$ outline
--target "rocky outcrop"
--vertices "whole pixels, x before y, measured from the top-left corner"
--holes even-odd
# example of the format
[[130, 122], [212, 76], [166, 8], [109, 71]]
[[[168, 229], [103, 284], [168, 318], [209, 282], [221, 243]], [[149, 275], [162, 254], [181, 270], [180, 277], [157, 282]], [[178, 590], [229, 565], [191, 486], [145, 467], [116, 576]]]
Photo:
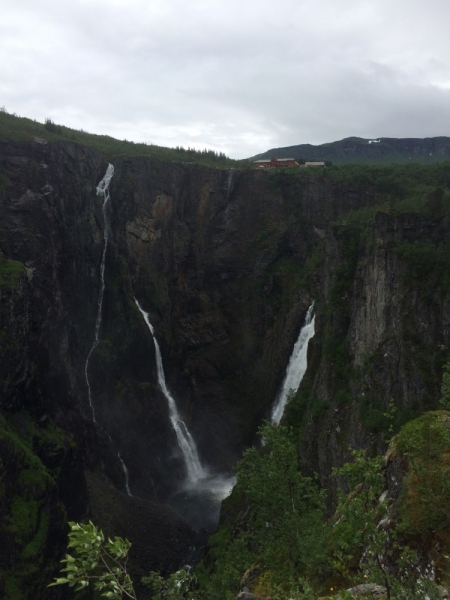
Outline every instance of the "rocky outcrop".
[[[77, 505], [82, 499], [82, 494], [77, 498], [66, 496], [69, 489], [78, 485], [82, 488], [83, 482], [79, 476], [79, 458], [76, 447], [68, 436], [56, 428], [37, 425], [24, 415], [16, 415], [8, 421], [0, 416], [0, 593], [3, 598], [41, 597], [42, 592], [51, 580], [55, 568], [66, 546], [67, 519], [88, 507]], [[56, 592], [49, 592], [45, 597], [56, 598], [62, 597]]]
[[150, 591], [141, 584], [142, 577], [148, 576], [150, 571], [159, 571], [165, 576], [180, 568], [189, 554], [194, 540], [194, 533], [184, 520], [171, 509], [141, 498], [131, 497], [115, 488], [105, 477], [98, 473], [85, 472], [90, 501], [90, 518], [111, 539], [118, 536], [132, 540], [130, 552], [130, 575], [139, 598], [143, 600], [150, 597]]
[[[442, 365], [448, 359], [450, 344], [450, 296], [445, 281], [446, 260], [439, 257], [446, 255], [450, 231], [448, 217], [430, 219], [418, 214], [396, 214], [379, 213], [368, 237], [356, 239], [356, 245], [349, 249], [349, 232], [343, 224], [329, 231], [326, 248], [323, 281], [330, 277], [329, 284], [323, 286], [323, 300], [329, 315], [318, 312], [317, 334], [311, 343], [308, 372], [294, 405], [301, 406], [305, 437], [301, 453], [310, 468], [319, 472], [323, 484], [329, 488], [337, 485], [337, 479], [330, 477], [332, 467], [350, 460], [349, 448], [378, 448], [379, 453], [384, 450], [383, 439], [388, 433], [390, 417], [395, 429], [424, 410], [436, 407], [442, 379]], [[388, 417], [390, 401], [396, 414]]]

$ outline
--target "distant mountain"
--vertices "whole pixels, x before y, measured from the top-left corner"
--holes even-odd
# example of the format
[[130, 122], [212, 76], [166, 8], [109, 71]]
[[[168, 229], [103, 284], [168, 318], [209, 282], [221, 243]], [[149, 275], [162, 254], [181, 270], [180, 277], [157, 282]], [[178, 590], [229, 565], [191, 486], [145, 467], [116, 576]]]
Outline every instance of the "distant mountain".
[[366, 139], [355, 137], [346, 138], [342, 140], [318, 145], [304, 144], [279, 148], [273, 148], [248, 160], [264, 159], [272, 157], [330, 161], [334, 164], [353, 163], [357, 162], [366, 163], [401, 163], [411, 161], [425, 163], [432, 163], [450, 159], [450, 137], [441, 137], [427, 138], [383, 138]]

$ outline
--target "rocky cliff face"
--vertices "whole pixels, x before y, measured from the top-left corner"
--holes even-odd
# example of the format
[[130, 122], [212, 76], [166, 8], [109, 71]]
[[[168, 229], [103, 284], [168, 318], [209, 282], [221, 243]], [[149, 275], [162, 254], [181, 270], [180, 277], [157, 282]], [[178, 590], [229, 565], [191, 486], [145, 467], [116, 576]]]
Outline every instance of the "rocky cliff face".
[[318, 333], [311, 343], [309, 369], [288, 416], [291, 423], [300, 420], [304, 428], [303, 456], [313, 470], [318, 471], [322, 482], [330, 488], [337, 484], [330, 478], [332, 467], [349, 461], [349, 448], [384, 448], [383, 440], [391, 427], [395, 431], [400, 425], [422, 412], [436, 407], [442, 379], [442, 365], [448, 359], [450, 324], [449, 290], [445, 276], [449, 237], [449, 218], [430, 219], [418, 214], [391, 214], [379, 213], [368, 237], [360, 238], [347, 229], [345, 222], [327, 233], [327, 258], [322, 269], [334, 275], [324, 299], [324, 310], [319, 312]]
[[[439, 383], [439, 368], [447, 353], [449, 316], [448, 293], [437, 285], [424, 300], [418, 281], [407, 275], [404, 243], [416, 239], [444, 243], [449, 233], [447, 220], [429, 221], [421, 217], [380, 215], [369, 241], [344, 225], [331, 225], [350, 211], [374, 204], [376, 197], [310, 174], [290, 178], [283, 173], [214, 170], [206, 166], [159, 162], [140, 158], [117, 158], [111, 189], [111, 234], [107, 251], [100, 341], [89, 362], [88, 373], [98, 428], [93, 425], [85, 375], [86, 360], [93, 342], [97, 313], [104, 226], [100, 200], [94, 192], [108, 165], [100, 154], [72, 144], [1, 144], [0, 151], [1, 174], [0, 247], [3, 253], [0, 310], [3, 331], [0, 368], [2, 373], [1, 409], [9, 422], [24, 414], [41, 431], [57, 426], [73, 445], [72, 460], [52, 459], [60, 474], [58, 497], [72, 519], [80, 519], [93, 505], [101, 516], [102, 477], [124, 492], [125, 481], [118, 451], [129, 469], [131, 492], [143, 499], [165, 501], [184, 478], [184, 466], [168, 416], [167, 404], [157, 385], [154, 343], [133, 298], [148, 312], [161, 348], [167, 379], [183, 417], [197, 443], [202, 460], [214, 473], [231, 469], [243, 449], [252, 442], [257, 427], [268, 415], [308, 306], [316, 300], [317, 332], [310, 347], [308, 372], [287, 417], [295, 426], [304, 428], [303, 457], [327, 484], [331, 468], [347, 458], [348, 445], [380, 444], [381, 418], [392, 396], [402, 412], [433, 403]], [[167, 561], [167, 569], [184, 553], [181, 541]], [[166, 519], [168, 529], [181, 526], [174, 516]], [[11, 497], [5, 495], [5, 511], [11, 515]], [[89, 471], [89, 491], [85, 483], [84, 471]]]

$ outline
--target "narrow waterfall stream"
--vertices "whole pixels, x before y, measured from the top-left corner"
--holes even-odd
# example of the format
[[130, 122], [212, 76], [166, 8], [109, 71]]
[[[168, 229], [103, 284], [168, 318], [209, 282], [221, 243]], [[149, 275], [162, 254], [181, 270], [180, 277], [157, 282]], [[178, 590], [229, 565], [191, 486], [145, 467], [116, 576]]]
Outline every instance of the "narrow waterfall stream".
[[227, 180], [227, 199], [229, 198], [232, 187], [235, 174], [235, 171], [232, 169], [230, 169]]
[[[99, 344], [100, 340], [99, 334], [102, 321], [102, 310], [105, 285], [105, 273], [106, 255], [110, 232], [110, 199], [109, 186], [114, 173], [114, 166], [110, 163], [103, 178], [99, 183], [97, 187], [97, 195], [104, 198], [102, 209], [104, 220], [104, 229], [103, 233], [104, 241], [100, 268], [101, 278], [100, 289], [98, 299], [98, 308], [95, 327], [94, 341], [86, 359], [85, 366], [85, 378], [88, 390], [88, 399], [94, 424], [102, 430], [108, 438], [112, 445], [112, 439], [108, 432], [101, 426], [97, 422], [95, 410], [92, 398], [92, 393], [88, 373], [89, 362], [92, 354]], [[117, 455], [122, 467], [125, 479], [125, 489], [128, 495], [132, 496], [129, 486], [129, 475], [128, 470], [119, 451]]]
[[201, 464], [196, 445], [185, 423], [180, 417], [175, 401], [168, 389], [165, 377], [160, 349], [154, 333], [154, 329], [149, 319], [149, 314], [143, 310], [139, 303], [135, 297], [135, 302], [145, 321], [152, 335], [155, 348], [156, 361], [158, 384], [166, 399], [168, 404], [170, 420], [176, 435], [179, 447], [182, 453], [187, 472], [187, 476], [189, 484], [194, 485], [201, 479], [206, 477], [207, 473]]
[[88, 366], [92, 354], [99, 344], [99, 335], [102, 319], [102, 309], [105, 286], [105, 271], [106, 255], [109, 237], [110, 227], [109, 210], [110, 201], [109, 186], [114, 173], [114, 166], [110, 163], [104, 176], [97, 186], [97, 195], [104, 198], [102, 209], [104, 220], [104, 243], [101, 261], [101, 282], [98, 300], [98, 308], [95, 329], [94, 341], [86, 360], [85, 367], [85, 377], [88, 389], [88, 396], [89, 404], [91, 409], [93, 422], [97, 424], [96, 416], [94, 406], [92, 400], [92, 394], [88, 374]]
[[129, 485], [129, 472], [127, 467], [125, 463], [122, 458], [120, 451], [118, 453], [118, 457], [121, 463], [125, 478], [125, 489], [126, 491], [128, 496], [132, 496]]
[[287, 367], [285, 376], [282, 387], [272, 409], [271, 422], [279, 424], [283, 415], [291, 390], [296, 392], [299, 387], [307, 368], [307, 352], [309, 341], [314, 335], [315, 316], [313, 316], [313, 303], [308, 309], [303, 327], [301, 328], [299, 336], [295, 344]]
[[135, 302], [152, 336], [154, 342], [158, 384], [167, 401], [169, 412], [169, 416], [186, 469], [186, 480], [180, 490], [169, 499], [168, 503], [183, 516], [194, 528], [207, 530], [215, 527], [218, 520], [221, 501], [229, 495], [235, 482], [235, 475], [213, 474], [201, 463], [195, 442], [185, 423], [181, 418], [175, 401], [167, 386], [160, 349], [153, 327], [149, 319], [149, 314], [141, 306], [135, 297]]

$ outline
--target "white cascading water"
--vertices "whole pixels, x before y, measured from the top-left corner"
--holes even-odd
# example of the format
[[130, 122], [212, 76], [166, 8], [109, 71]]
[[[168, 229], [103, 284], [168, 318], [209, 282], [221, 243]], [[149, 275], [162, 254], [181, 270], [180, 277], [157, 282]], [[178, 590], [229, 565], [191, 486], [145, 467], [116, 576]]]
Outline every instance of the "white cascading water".
[[188, 481], [190, 485], [195, 485], [199, 480], [207, 478], [208, 474], [201, 464], [195, 442], [186, 425], [180, 417], [175, 401], [168, 389], [165, 378], [160, 349], [154, 333], [154, 329], [149, 319], [149, 314], [143, 310], [135, 297], [135, 302], [145, 321], [152, 335], [155, 347], [158, 384], [166, 399], [168, 404], [170, 420], [176, 435], [179, 447], [182, 453], [186, 468]]
[[143, 310], [135, 297], [135, 302], [146, 323], [154, 341], [158, 383], [168, 403], [170, 421], [175, 432], [178, 444], [182, 454], [186, 468], [187, 476], [183, 486], [169, 500], [169, 504], [180, 513], [196, 528], [214, 528], [218, 522], [221, 501], [230, 494], [236, 480], [235, 476], [230, 474], [214, 474], [202, 465], [200, 460], [195, 442], [186, 425], [181, 419], [174, 399], [168, 389], [165, 378], [160, 349], [154, 333], [154, 329], [150, 322], [148, 313]]
[[[114, 173], [114, 166], [110, 163], [103, 178], [99, 183], [97, 187], [97, 195], [104, 198], [102, 209], [104, 220], [104, 245], [102, 254], [100, 271], [101, 273], [101, 282], [98, 300], [98, 309], [95, 327], [94, 341], [86, 360], [85, 367], [85, 377], [88, 389], [88, 398], [94, 424], [100, 427], [96, 419], [95, 410], [92, 399], [92, 394], [88, 374], [88, 366], [92, 354], [97, 347], [100, 341], [99, 335], [102, 319], [102, 308], [105, 285], [105, 273], [106, 255], [110, 231], [109, 205], [110, 201], [109, 186]], [[118, 452], [118, 457], [121, 463], [125, 478], [125, 488], [128, 495], [132, 496], [129, 486], [129, 475], [128, 470], [121, 456], [120, 452]], [[101, 428], [112, 444], [112, 438], [102, 426]]]
[[120, 452], [118, 452], [118, 457], [121, 463], [122, 467], [125, 477], [125, 488], [128, 496], [132, 496], [129, 486], [129, 474], [128, 469], [125, 464], [121, 456]]
[[271, 419], [272, 423], [279, 424], [283, 415], [288, 399], [289, 395], [292, 390], [296, 392], [299, 387], [307, 368], [307, 352], [309, 341], [314, 335], [315, 316], [313, 316], [313, 303], [308, 309], [304, 324], [301, 330], [297, 341], [294, 346], [286, 372], [285, 378], [280, 392], [275, 402], [272, 410]]
[[93, 406], [91, 389], [88, 374], [88, 367], [90, 358], [93, 352], [97, 347], [99, 343], [99, 334], [102, 318], [102, 308], [105, 285], [105, 270], [106, 254], [109, 236], [110, 227], [108, 211], [110, 201], [109, 186], [114, 173], [114, 166], [109, 164], [105, 175], [97, 187], [97, 195], [104, 198], [102, 209], [104, 220], [104, 244], [101, 262], [101, 282], [98, 300], [98, 309], [95, 327], [95, 332], [94, 341], [86, 360], [85, 367], [85, 377], [88, 389], [88, 397], [92, 415], [93, 422], [97, 424], [94, 406]]

